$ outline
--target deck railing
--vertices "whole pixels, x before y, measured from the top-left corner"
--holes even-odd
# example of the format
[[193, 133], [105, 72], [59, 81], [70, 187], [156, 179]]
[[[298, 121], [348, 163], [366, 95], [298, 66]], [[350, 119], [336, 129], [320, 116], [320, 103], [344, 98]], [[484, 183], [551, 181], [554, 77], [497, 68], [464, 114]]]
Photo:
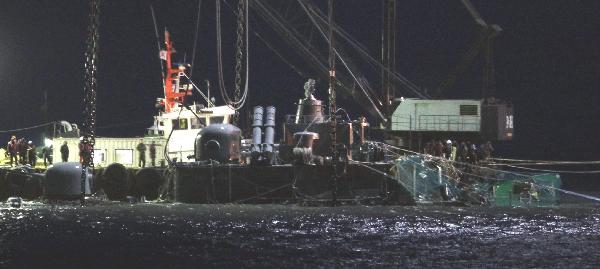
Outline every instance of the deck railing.
[[392, 130], [405, 131], [435, 131], [458, 132], [476, 132], [480, 131], [480, 116], [443, 115], [421, 115], [416, 118], [412, 115], [402, 114], [404, 115], [395, 115], [392, 119]]

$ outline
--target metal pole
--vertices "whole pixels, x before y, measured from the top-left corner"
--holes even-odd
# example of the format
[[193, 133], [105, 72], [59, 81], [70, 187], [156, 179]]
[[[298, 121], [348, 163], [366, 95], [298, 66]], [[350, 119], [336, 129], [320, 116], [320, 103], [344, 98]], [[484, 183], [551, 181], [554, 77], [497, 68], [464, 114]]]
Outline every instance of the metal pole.
[[413, 198], [416, 202], [417, 195], [416, 190], [417, 190], [416, 183], [416, 166], [414, 163], [413, 166], [412, 176], [413, 182]]
[[335, 83], [336, 80], [335, 75], [335, 58], [333, 34], [333, 0], [328, 0], [328, 18], [329, 34], [328, 32], [329, 40], [329, 69], [330, 67], [329, 76], [329, 108], [331, 128], [330, 133], [332, 157], [333, 183], [333, 189], [332, 193], [333, 203], [334, 207], [337, 203], [337, 187], [338, 182], [337, 167], [338, 160], [337, 147], [336, 134], [337, 120], [335, 115], [337, 108], [336, 102]]

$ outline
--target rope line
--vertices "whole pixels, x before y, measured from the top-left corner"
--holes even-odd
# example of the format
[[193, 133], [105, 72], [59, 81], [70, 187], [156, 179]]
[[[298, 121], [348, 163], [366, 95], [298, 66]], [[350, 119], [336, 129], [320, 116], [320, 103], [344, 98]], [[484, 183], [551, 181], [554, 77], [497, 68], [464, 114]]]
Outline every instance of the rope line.
[[[404, 149], [380, 142], [373, 142], [378, 146], [384, 150], [390, 151], [388, 147], [411, 153], [434, 160], [441, 160], [446, 162], [462, 164], [468, 166], [486, 170], [504, 173], [508, 173], [519, 176], [529, 178], [532, 176], [530, 175], [524, 174], [510, 171], [500, 170], [482, 166], [472, 165], [474, 164], [464, 163], [445, 159], [445, 158], [428, 155]], [[563, 189], [545, 185], [538, 184], [531, 181], [527, 181], [523, 179], [513, 179], [517, 181], [534, 185], [538, 187], [554, 190], [563, 193], [595, 201], [600, 203], [600, 197], [593, 196], [579, 193]], [[502, 181], [507, 180], [498, 178], [475, 174], [463, 171], [460, 171], [460, 173], [467, 175], [489, 180], [498, 181]], [[421, 166], [427, 170], [432, 171], [435, 169], [428, 167], [409, 159], [405, 159], [408, 161]], [[534, 169], [533, 170], [539, 171], [541, 170], [545, 172], [557, 172], [552, 170]], [[392, 151], [390, 152], [397, 156], [402, 156], [402, 155]], [[442, 173], [442, 175], [448, 178], [454, 178], [446, 174]], [[379, 171], [385, 175], [388, 174], [383, 171]], [[565, 171], [568, 172], [577, 172], [575, 171]], [[381, 144], [385, 145], [382, 148]]]
[[34, 129], [50, 125], [58, 123], [55, 121], [52, 122], [49, 122], [32, 126], [20, 128], [7, 130], [0, 130], [0, 133], [3, 133], [18, 132], [33, 129]]

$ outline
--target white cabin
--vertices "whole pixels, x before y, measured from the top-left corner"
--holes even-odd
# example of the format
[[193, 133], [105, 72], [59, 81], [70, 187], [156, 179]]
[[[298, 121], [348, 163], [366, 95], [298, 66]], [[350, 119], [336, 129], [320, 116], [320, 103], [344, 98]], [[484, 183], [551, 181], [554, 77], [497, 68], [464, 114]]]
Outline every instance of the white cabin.
[[179, 161], [190, 161], [187, 157], [194, 154], [194, 142], [197, 135], [202, 128], [211, 124], [226, 123], [230, 123], [236, 111], [227, 106], [217, 106], [205, 108], [201, 105], [194, 104], [188, 107], [191, 109], [183, 107], [177, 107], [168, 113], [162, 113], [154, 117], [154, 125], [148, 128], [148, 136], [152, 137], [154, 136], [163, 138], [168, 143], [167, 147], [169, 156], [172, 159], [176, 158]]
[[391, 131], [419, 131], [442, 132], [479, 132], [481, 129], [481, 100], [434, 100], [409, 98], [400, 103], [392, 115]]
[[[141, 142], [146, 145], [146, 167], [151, 167], [151, 160], [149, 154], [149, 147], [154, 141], [156, 149], [156, 153], [155, 166], [161, 166], [166, 165], [165, 159], [163, 154], [164, 150], [165, 139], [161, 137], [128, 138], [96, 137], [94, 149], [94, 163], [95, 167], [105, 167], [113, 163], [119, 163], [127, 167], [137, 167], [139, 163], [139, 153], [136, 149], [137, 145]], [[69, 149], [68, 162], [79, 162], [79, 138], [75, 137], [65, 138], [57, 137], [52, 140], [53, 150], [53, 163], [62, 162], [60, 148], [66, 142]]]

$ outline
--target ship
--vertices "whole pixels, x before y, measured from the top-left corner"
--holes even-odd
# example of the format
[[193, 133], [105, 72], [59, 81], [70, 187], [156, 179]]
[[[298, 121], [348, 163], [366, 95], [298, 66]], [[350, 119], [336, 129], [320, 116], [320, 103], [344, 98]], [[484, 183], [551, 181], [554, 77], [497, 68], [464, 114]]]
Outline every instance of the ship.
[[[175, 52], [169, 31], [164, 31], [164, 46], [159, 55], [163, 64], [163, 96], [156, 101], [160, 109], [144, 137], [122, 138], [93, 137], [93, 169], [80, 164], [79, 143], [86, 143], [86, 137], [72, 136], [78, 130], [70, 130], [53, 138], [54, 156], [60, 156], [60, 146], [66, 143], [71, 151], [68, 162], [54, 163], [42, 177], [36, 173], [35, 180], [23, 181], [21, 174], [10, 171], [1, 176], [13, 196], [56, 198], [86, 198], [102, 192], [109, 200], [152, 200], [189, 203], [265, 203], [340, 204], [390, 204], [411, 205], [421, 203], [464, 204], [500, 204], [513, 199], [513, 193], [519, 202], [552, 204], [557, 202], [557, 189], [561, 179], [555, 175], [539, 175], [511, 174], [510, 187], [490, 179], [507, 177], [507, 172], [470, 163], [459, 163], [446, 156], [434, 156], [419, 153], [424, 140], [455, 136], [465, 136], [480, 140], [492, 137], [498, 140], [510, 140], [514, 132], [512, 108], [508, 104], [476, 100], [432, 100], [421, 98], [401, 98], [378, 103], [386, 103], [387, 118], [382, 125], [371, 125], [364, 116], [357, 119], [340, 117], [335, 106], [335, 71], [329, 70], [329, 104], [315, 97], [316, 81], [310, 77], [295, 93], [298, 102], [288, 101], [296, 107], [295, 115], [287, 115], [282, 123], [276, 122], [276, 106], [258, 106], [252, 108], [251, 134], [244, 134], [233, 122], [237, 108], [232, 102], [216, 107], [208, 91], [204, 93], [187, 75], [186, 64], [173, 62], [172, 56]], [[137, 147], [140, 143], [157, 145], [156, 167], [141, 167]], [[189, 104], [185, 98], [197, 91], [205, 102]], [[376, 140], [368, 134], [383, 131], [386, 141]], [[376, 104], [372, 110], [380, 111]]]

